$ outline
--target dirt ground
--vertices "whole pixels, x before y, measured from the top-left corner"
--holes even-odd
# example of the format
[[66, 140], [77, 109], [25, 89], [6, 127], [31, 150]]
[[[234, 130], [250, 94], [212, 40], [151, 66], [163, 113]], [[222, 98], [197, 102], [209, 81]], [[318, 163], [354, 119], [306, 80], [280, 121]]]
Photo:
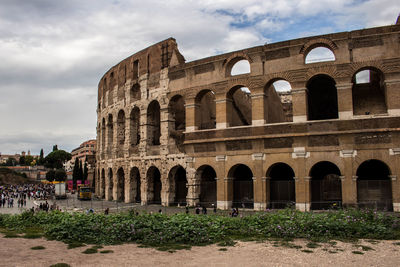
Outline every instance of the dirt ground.
[[[67, 245], [61, 242], [38, 239], [6, 238], [0, 236], [0, 266], [48, 266], [58, 263], [67, 263], [72, 266], [199, 266], [353, 266], [400, 266], [400, 241], [371, 241], [363, 240], [358, 243], [318, 243], [319, 247], [315, 248], [308, 248], [309, 241], [297, 240], [290, 242], [290, 248], [277, 241], [268, 241], [260, 243], [254, 242], [238, 242], [234, 247], [222, 247], [215, 245], [200, 247], [193, 247], [189, 250], [179, 250], [173, 253], [149, 248], [141, 248], [134, 244], [130, 244], [102, 247], [97, 254], [83, 254], [82, 252], [91, 246], [67, 249]], [[31, 250], [36, 246], [44, 246], [44, 250]], [[104, 254], [99, 252], [112, 249], [113, 253]], [[354, 250], [364, 254], [353, 254]]]

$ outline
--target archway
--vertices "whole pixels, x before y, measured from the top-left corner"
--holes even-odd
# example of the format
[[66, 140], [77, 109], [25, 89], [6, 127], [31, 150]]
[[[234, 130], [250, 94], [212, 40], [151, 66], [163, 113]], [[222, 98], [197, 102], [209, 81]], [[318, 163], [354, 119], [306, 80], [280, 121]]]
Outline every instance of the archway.
[[124, 155], [125, 134], [125, 112], [122, 110], [121, 109], [118, 113], [117, 120], [117, 148], [118, 146], [117, 153], [118, 157], [123, 157]]
[[196, 96], [195, 103], [196, 103], [195, 108], [195, 125], [199, 130], [206, 129], [212, 129], [216, 128], [216, 112], [215, 93], [210, 90], [203, 90]]
[[130, 139], [131, 147], [135, 147], [135, 146], [139, 145], [140, 141], [140, 111], [138, 107], [134, 107], [131, 112], [130, 115]]
[[141, 188], [140, 173], [138, 168], [137, 167], [133, 167], [130, 172], [130, 176], [129, 191], [131, 203], [132, 202], [140, 203], [141, 201]]
[[185, 205], [186, 205], [187, 191], [188, 193], [187, 185], [186, 170], [181, 166], [175, 166], [175, 167], [171, 169], [169, 175], [170, 197], [174, 204]]
[[108, 143], [107, 152], [109, 158], [111, 157], [113, 144], [113, 118], [112, 114], [110, 114], [108, 115], [108, 119], [107, 130], [108, 128], [107, 135], [108, 135], [107, 142]]
[[388, 166], [383, 162], [375, 159], [371, 159], [363, 162], [358, 168], [356, 174], [358, 176], [357, 183], [357, 199], [359, 207], [366, 207], [373, 208], [381, 210], [386, 210], [393, 211], [392, 194], [392, 189], [391, 180], [389, 176], [391, 172]]
[[161, 204], [161, 191], [162, 187], [161, 180], [161, 176], [159, 171], [157, 167], [151, 166], [148, 170], [146, 175], [147, 181], [147, 194], [148, 204]]
[[197, 169], [196, 173], [197, 181], [200, 182], [200, 186], [199, 199], [200, 203], [202, 206], [211, 207], [213, 204], [216, 205], [217, 197], [217, 193], [216, 174], [215, 170], [210, 166], [208, 165], [204, 165]]
[[254, 208], [253, 180], [253, 174], [249, 167], [243, 164], [237, 164], [231, 168], [228, 174], [228, 177], [232, 178], [233, 182], [233, 201], [232, 205], [237, 207], [250, 208]]
[[246, 87], [242, 86], [236, 86], [231, 89], [227, 94], [227, 98], [226, 105], [227, 105], [226, 112], [226, 119], [230, 127], [237, 126], [252, 125], [252, 107], [251, 94], [250, 90]]
[[137, 83], [136, 83], [131, 87], [130, 92], [130, 101], [132, 102], [137, 101], [141, 99], [141, 94], [140, 85]]
[[308, 108], [308, 120], [314, 120], [337, 119], [338, 117], [338, 109], [337, 90], [335, 82], [332, 78], [324, 74], [320, 74], [313, 77], [309, 80], [307, 84]]
[[147, 111], [147, 136], [148, 144], [152, 146], [155, 145], [160, 145], [160, 137], [161, 133], [160, 124], [160, 106], [158, 102], [154, 100], [149, 105]]
[[116, 200], [118, 201], [122, 201], [122, 203], [125, 199], [125, 176], [123, 168], [119, 168], [117, 172], [117, 181], [116, 196]]
[[295, 196], [295, 182], [294, 177], [295, 175], [293, 169], [288, 165], [284, 163], [277, 163], [272, 165], [267, 172], [267, 176], [270, 178], [270, 196], [269, 207], [273, 209], [280, 209], [295, 205]]
[[179, 151], [183, 152], [183, 146], [184, 137], [183, 132], [185, 131], [186, 125], [185, 108], [184, 103], [185, 105], [184, 98], [180, 95], [176, 95], [171, 98], [168, 108], [168, 123], [169, 141], [171, 144], [175, 144]]
[[101, 198], [105, 198], [106, 185], [105, 180], [105, 171], [106, 170], [102, 169], [101, 173], [100, 192], [100, 196]]
[[371, 68], [367, 68], [359, 71], [355, 74], [352, 81], [353, 83], [352, 91], [353, 107], [353, 114], [357, 115], [382, 114], [387, 113], [386, 98], [385, 93], [384, 78], [382, 72]]
[[264, 120], [268, 123], [289, 122], [293, 121], [293, 112], [292, 99], [291, 86], [289, 82], [285, 80], [281, 79], [274, 79], [269, 81], [264, 88], [264, 92], [265, 96], [263, 97], [264, 107]]
[[309, 51], [306, 56], [305, 59], [305, 64], [330, 61], [335, 61], [335, 56], [333, 52], [329, 48], [322, 46], [317, 46]]
[[101, 151], [102, 157], [100, 158], [104, 159], [104, 154], [106, 151], [106, 125], [105, 118], [103, 118], [102, 120], [101, 139]]
[[317, 163], [312, 167], [310, 172], [311, 182], [311, 209], [315, 210], [324, 209], [328, 209], [341, 206], [342, 200], [342, 190], [340, 176], [341, 174], [339, 168], [334, 164], [330, 162], [326, 161], [322, 161]]
[[107, 183], [108, 185], [107, 192], [106, 196], [109, 201], [113, 200], [113, 184], [114, 186], [113, 179], [113, 172], [111, 168], [109, 168], [108, 177], [108, 183]]

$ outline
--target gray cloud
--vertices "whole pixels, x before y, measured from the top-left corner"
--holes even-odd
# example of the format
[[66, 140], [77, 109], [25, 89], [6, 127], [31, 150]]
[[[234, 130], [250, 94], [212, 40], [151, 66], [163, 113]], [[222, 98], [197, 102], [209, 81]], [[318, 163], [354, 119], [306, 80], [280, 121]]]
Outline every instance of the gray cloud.
[[[333, 1], [247, 0], [162, 1], [152, 0], [146, 1], [72, 0], [3, 0], [0, 4], [0, 119], [3, 125], [0, 129], [0, 153], [12, 153], [29, 150], [39, 154], [40, 148], [51, 147], [55, 142], [61, 147], [70, 150], [89, 138], [95, 138], [97, 86], [99, 79], [109, 68], [130, 55], [154, 43], [172, 36], [177, 39], [180, 50], [188, 61], [281, 39], [296, 38], [302, 34], [344, 30], [354, 27], [365, 27], [391, 24], [395, 21], [399, 7], [398, 1], [391, 0], [373, 1]], [[326, 19], [325, 23], [301, 30], [290, 30], [300, 25], [303, 20], [321, 14]]]

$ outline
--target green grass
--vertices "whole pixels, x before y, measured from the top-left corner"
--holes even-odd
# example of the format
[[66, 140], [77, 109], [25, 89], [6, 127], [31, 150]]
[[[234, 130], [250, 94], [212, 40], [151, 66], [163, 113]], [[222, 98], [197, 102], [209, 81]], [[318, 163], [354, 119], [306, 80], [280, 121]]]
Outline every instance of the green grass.
[[304, 249], [302, 250], [301, 251], [301, 252], [308, 253], [313, 253], [313, 251], [312, 250]]
[[68, 247], [66, 248], [71, 249], [85, 246], [85, 244], [80, 242], [70, 242], [72, 243], [68, 243]]
[[364, 253], [365, 252], [357, 251], [352, 251], [353, 254], [363, 255]]
[[358, 247], [362, 249], [364, 251], [368, 251], [375, 250], [371, 247], [363, 245], [359, 245]]
[[52, 267], [71, 267], [69, 264], [65, 263], [56, 263], [56, 264], [49, 266]]
[[238, 242], [236, 242], [231, 239], [227, 239], [227, 240], [222, 241], [216, 244], [219, 246], [223, 246], [224, 247], [229, 246], [233, 246]]
[[400, 242], [395, 242], [392, 244], [399, 246], [400, 246]]
[[46, 248], [43, 246], [34, 246], [36, 247], [31, 247], [32, 250], [42, 250]]
[[306, 245], [307, 248], [317, 248], [321, 246], [321, 245], [315, 242], [308, 242]]
[[98, 250], [93, 248], [89, 248], [85, 250], [81, 253], [88, 254], [94, 254], [98, 252]]
[[102, 254], [106, 254], [115, 252], [112, 250], [103, 250], [99, 252]]
[[225, 248], [219, 248], [219, 251], [227, 251], [229, 249]]

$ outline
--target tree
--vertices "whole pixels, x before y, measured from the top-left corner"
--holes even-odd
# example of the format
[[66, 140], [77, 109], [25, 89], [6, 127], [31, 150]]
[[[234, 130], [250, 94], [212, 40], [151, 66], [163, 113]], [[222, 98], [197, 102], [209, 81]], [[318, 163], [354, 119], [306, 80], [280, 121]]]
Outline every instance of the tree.
[[76, 186], [77, 180], [78, 180], [82, 177], [79, 177], [79, 160], [77, 156], [75, 159], [75, 161], [73, 171], [73, 183], [75, 188]]
[[32, 162], [34, 161], [34, 157], [30, 155], [26, 156], [25, 157], [25, 165], [27, 166], [31, 166]]
[[84, 180], [83, 169], [81, 161], [79, 161], [79, 176], [82, 181]]
[[57, 144], [55, 145], [53, 145], [53, 152], [58, 150]]
[[83, 181], [87, 180], [88, 176], [88, 172], [87, 161], [85, 161], [83, 171], [83, 179], [81, 180], [85, 180]]
[[44, 166], [48, 168], [56, 169], [60, 169], [63, 168], [63, 163], [71, 159], [71, 154], [63, 150], [56, 150], [47, 155], [44, 159]]
[[66, 180], [67, 176], [67, 175], [64, 169], [57, 169], [55, 172], [55, 180], [61, 182]]
[[8, 158], [5, 164], [5, 166], [16, 166], [17, 164], [17, 160], [15, 158], [9, 157], [11, 158]]
[[38, 165], [43, 165], [44, 163], [44, 156], [43, 147], [40, 151], [40, 157], [39, 155]]
[[19, 165], [24, 166], [25, 164], [25, 156], [21, 156], [19, 160]]
[[50, 182], [53, 182], [55, 178], [55, 171], [53, 170], [49, 170], [46, 174], [46, 180]]

